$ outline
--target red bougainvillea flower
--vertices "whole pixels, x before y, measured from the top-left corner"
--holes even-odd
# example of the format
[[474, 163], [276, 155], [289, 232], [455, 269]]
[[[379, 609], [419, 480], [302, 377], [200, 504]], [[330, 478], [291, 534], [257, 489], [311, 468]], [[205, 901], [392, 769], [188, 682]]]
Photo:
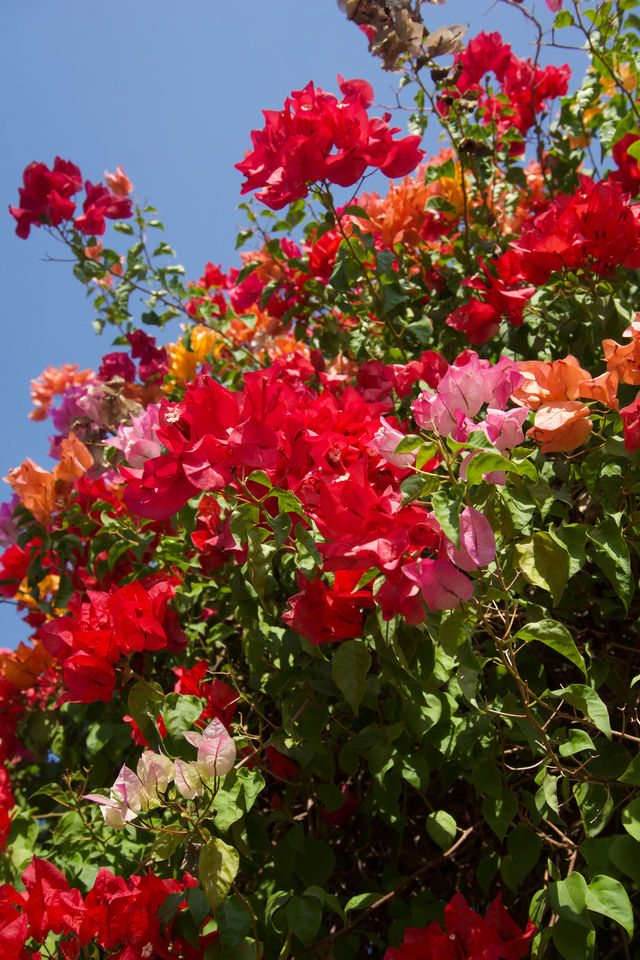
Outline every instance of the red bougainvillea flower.
[[640, 191], [640, 165], [637, 158], [629, 154], [628, 150], [631, 145], [640, 141], [640, 135], [633, 133], [629, 133], [616, 142], [612, 150], [612, 155], [618, 169], [610, 173], [608, 181], [618, 183], [623, 191], [635, 198]]
[[[498, 32], [487, 34], [483, 32], [470, 40], [463, 53], [456, 55], [456, 63], [462, 67], [454, 86], [460, 94], [473, 90], [478, 96], [478, 103], [483, 109], [485, 123], [495, 122], [500, 136], [507, 131], [517, 130], [523, 138], [535, 122], [535, 115], [543, 110], [551, 99], [566, 94], [571, 70], [566, 64], [561, 67], [549, 66], [543, 69], [529, 61], [518, 58]], [[487, 72], [493, 72], [501, 85], [501, 97], [488, 96], [480, 81]], [[513, 141], [509, 143], [510, 154], [517, 155], [524, 151], [524, 140]], [[446, 114], [449, 108], [442, 99], [438, 104], [440, 112]]]
[[85, 182], [86, 198], [83, 205], [83, 214], [74, 220], [74, 227], [83, 234], [100, 236], [105, 233], [105, 218], [112, 219], [124, 219], [130, 217], [132, 213], [131, 201], [124, 196], [110, 193], [108, 189], [101, 184], [94, 185], [89, 181]]
[[291, 628], [314, 644], [334, 642], [338, 640], [359, 637], [362, 632], [364, 615], [363, 610], [374, 606], [370, 583], [365, 589], [354, 591], [365, 570], [349, 570], [336, 572], [333, 587], [328, 587], [319, 577], [311, 583], [298, 573], [298, 585], [303, 589], [289, 600], [290, 609], [285, 612], [282, 618]]
[[338, 81], [344, 98], [340, 100], [310, 83], [302, 90], [292, 92], [281, 111], [264, 111], [265, 125], [262, 131], [252, 130], [253, 149], [237, 167], [246, 178], [242, 188], [242, 194], [260, 188], [257, 198], [273, 209], [280, 209], [294, 200], [308, 196], [308, 184], [325, 180], [345, 187], [356, 183], [370, 166], [378, 167], [388, 177], [401, 177], [413, 171], [425, 154], [419, 148], [420, 136], [410, 136], [397, 140], [392, 139], [397, 128], [388, 128], [388, 113], [381, 119], [369, 117], [367, 111], [373, 101], [373, 89], [364, 80], [345, 80], [339, 76]]
[[634, 453], [640, 446], [640, 395], [632, 403], [620, 410], [623, 421], [624, 439], [624, 445], [627, 450]]
[[69, 199], [82, 188], [82, 177], [79, 168], [74, 164], [56, 157], [52, 171], [43, 163], [30, 163], [23, 173], [23, 187], [19, 189], [20, 207], [9, 206], [9, 212], [17, 220], [16, 233], [19, 237], [26, 239], [29, 235], [31, 225], [40, 226], [44, 224], [55, 226], [72, 217], [75, 210], [75, 203]]
[[529, 920], [524, 931], [519, 928], [502, 905], [500, 895], [493, 901], [484, 918], [470, 908], [464, 896], [458, 892], [445, 908], [444, 915], [445, 930], [436, 922], [430, 924], [426, 929], [407, 928], [401, 948], [387, 948], [383, 960], [523, 960], [529, 954], [532, 938], [536, 931], [534, 924]]

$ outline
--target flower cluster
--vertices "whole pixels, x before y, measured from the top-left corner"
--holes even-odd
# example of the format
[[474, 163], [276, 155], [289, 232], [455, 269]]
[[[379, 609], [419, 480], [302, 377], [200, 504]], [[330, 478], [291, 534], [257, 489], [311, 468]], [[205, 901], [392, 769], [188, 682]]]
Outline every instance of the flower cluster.
[[389, 114], [380, 119], [369, 117], [367, 111], [373, 102], [373, 89], [364, 80], [345, 80], [339, 76], [338, 81], [343, 97], [342, 101], [309, 83], [302, 91], [294, 91], [286, 101], [282, 111], [264, 111], [265, 127], [260, 131], [252, 131], [253, 149], [237, 167], [245, 176], [242, 194], [260, 188], [259, 199], [273, 209], [279, 209], [299, 198], [307, 197], [309, 184], [327, 182], [346, 187], [355, 184], [371, 165], [390, 177], [401, 177], [414, 170], [424, 155], [419, 148], [420, 137], [415, 135], [393, 140], [393, 134], [399, 131], [388, 126]]
[[54, 942], [64, 960], [76, 960], [87, 951], [100, 950], [101, 954], [115, 960], [146, 960], [150, 957], [200, 960], [203, 949], [218, 935], [208, 933], [199, 937], [195, 948], [183, 937], [171, 933], [171, 925], [165, 930], [157, 912], [170, 894], [183, 893], [198, 884], [188, 872], [181, 881], [165, 881], [151, 873], [123, 878], [101, 867], [92, 887], [84, 897], [79, 889], [71, 886], [61, 871], [47, 860], [34, 857], [21, 877], [25, 890], [20, 892], [8, 882], [0, 886], [0, 943], [6, 960], [35, 960], [43, 955], [36, 948]]
[[492, 958], [506, 960], [523, 960], [530, 952], [531, 940], [537, 929], [529, 919], [523, 932], [504, 909], [499, 896], [494, 900], [483, 917], [471, 909], [463, 895], [457, 893], [444, 908], [444, 930], [436, 921], [424, 929], [408, 928], [405, 933], [401, 948], [387, 948], [383, 960], [459, 960], [488, 960]]
[[69, 604], [69, 615], [51, 620], [40, 628], [39, 635], [44, 647], [61, 665], [66, 692], [59, 701], [91, 703], [97, 700], [104, 702], [111, 700], [116, 684], [115, 666], [122, 657], [128, 659], [137, 653], [160, 650], [170, 645], [179, 646], [182, 640], [176, 617], [168, 608], [168, 601], [175, 595], [175, 585], [169, 579], [159, 578], [145, 586], [139, 582], [133, 582], [110, 592], [92, 591], [86, 599], [76, 595]]
[[79, 168], [74, 164], [57, 157], [51, 170], [43, 163], [31, 163], [25, 170], [23, 176], [23, 187], [19, 189], [20, 207], [9, 206], [9, 211], [17, 222], [16, 232], [19, 237], [26, 239], [29, 235], [31, 226], [47, 225], [55, 227], [72, 220], [76, 230], [83, 234], [102, 235], [105, 231], [105, 218], [117, 220], [129, 218], [132, 213], [131, 201], [125, 196], [131, 189], [131, 185], [121, 169], [121, 175], [105, 174], [108, 183], [114, 188], [112, 192], [103, 185], [86, 181], [82, 214], [74, 218], [76, 203], [70, 198], [82, 189], [82, 177]]

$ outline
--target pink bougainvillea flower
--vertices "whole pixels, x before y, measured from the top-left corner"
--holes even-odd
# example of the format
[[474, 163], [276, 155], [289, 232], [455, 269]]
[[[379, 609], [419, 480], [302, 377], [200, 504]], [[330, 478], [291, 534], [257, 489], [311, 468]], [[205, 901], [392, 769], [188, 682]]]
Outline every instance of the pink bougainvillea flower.
[[402, 571], [405, 576], [419, 585], [425, 602], [430, 609], [435, 610], [455, 609], [461, 601], [467, 601], [471, 598], [473, 590], [473, 583], [446, 558], [426, 559], [421, 559], [403, 566]]
[[129, 425], [120, 424], [116, 436], [109, 439], [109, 445], [121, 450], [128, 465], [136, 470], [142, 468], [147, 460], [160, 455], [162, 446], [157, 437], [157, 431], [159, 424], [159, 404], [149, 404], [142, 413], [137, 416], [132, 417]]
[[371, 448], [380, 455], [382, 459], [396, 466], [403, 468], [407, 468], [413, 465], [417, 456], [414, 451], [409, 451], [405, 453], [396, 453], [396, 448], [403, 439], [405, 435], [396, 429], [383, 418], [380, 418], [381, 426], [374, 436], [370, 443]]
[[558, 12], [562, 7], [563, 0], [545, 0], [547, 6], [551, 12]]
[[466, 506], [460, 516], [460, 546], [458, 550], [451, 541], [446, 540], [445, 546], [447, 555], [454, 564], [463, 570], [472, 571], [491, 563], [495, 559], [496, 546], [494, 533], [486, 517], [474, 508]]

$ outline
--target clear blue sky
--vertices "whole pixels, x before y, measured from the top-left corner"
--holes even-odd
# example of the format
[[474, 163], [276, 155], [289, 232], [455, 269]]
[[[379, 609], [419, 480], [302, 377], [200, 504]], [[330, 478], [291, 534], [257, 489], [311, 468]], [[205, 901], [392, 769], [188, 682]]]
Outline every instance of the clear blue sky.
[[[160, 209], [167, 236], [189, 276], [197, 279], [206, 260], [236, 265], [235, 234], [243, 219], [239, 211], [241, 175], [233, 168], [250, 144], [250, 129], [261, 126], [261, 109], [279, 109], [290, 91], [310, 81], [337, 93], [336, 74], [369, 79], [382, 106], [394, 105], [396, 76], [384, 73], [368, 53], [364, 35], [344, 17], [332, 0], [188, 0], [181, 5], [172, 0], [115, 0], [100, 4], [85, 0], [1, 0], [0, 31], [4, 39], [0, 72], [4, 145], [0, 155], [0, 195], [4, 205], [17, 203], [22, 171], [32, 159], [51, 165], [56, 154], [74, 161], [93, 183], [122, 163], [139, 194]], [[29, 382], [47, 366], [69, 362], [96, 368], [102, 354], [109, 351], [109, 331], [98, 339], [91, 328], [92, 307], [66, 265], [42, 261], [46, 254], [57, 255], [56, 245], [43, 230], [33, 230], [27, 242], [15, 237], [13, 219], [0, 215], [0, 287], [3, 299], [2, 376], [0, 380], [0, 477], [28, 456], [45, 466], [51, 424], [29, 422]], [[432, 29], [446, 23], [470, 23], [470, 34], [498, 29], [519, 55], [528, 56], [530, 36], [517, 9], [481, 0], [451, 0], [442, 6], [424, 5], [425, 18]], [[0, 605], [0, 646], [12, 646], [29, 634], [10, 609]], [[542, 0], [535, 0], [541, 21], [550, 25], [552, 19]], [[426, 134], [425, 147], [434, 153], [438, 148], [435, 129]], [[9, 498], [11, 488], [0, 484], [0, 501]]]

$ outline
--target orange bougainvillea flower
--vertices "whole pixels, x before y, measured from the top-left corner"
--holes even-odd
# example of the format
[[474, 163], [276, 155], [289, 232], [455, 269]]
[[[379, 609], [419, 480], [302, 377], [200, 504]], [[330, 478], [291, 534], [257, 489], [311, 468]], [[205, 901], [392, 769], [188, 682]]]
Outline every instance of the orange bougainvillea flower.
[[55, 508], [56, 498], [54, 475], [27, 458], [19, 467], [10, 470], [8, 476], [4, 478], [11, 486], [25, 508], [29, 510], [39, 524], [47, 524]]
[[79, 385], [95, 379], [95, 372], [90, 369], [79, 371], [77, 364], [64, 364], [60, 367], [49, 366], [41, 373], [39, 377], [31, 381], [31, 397], [35, 409], [28, 415], [32, 419], [38, 421], [46, 419], [54, 396], [61, 394], [69, 387]]
[[526, 434], [541, 443], [541, 452], [546, 453], [571, 451], [584, 443], [591, 433], [593, 426], [592, 421], [588, 417], [590, 411], [588, 407], [577, 400], [566, 400], [544, 403], [536, 411], [534, 425]]
[[94, 460], [85, 445], [72, 432], [60, 442], [60, 461], [54, 469], [53, 474], [55, 479], [70, 485], [86, 473], [94, 464]]
[[632, 385], [640, 385], [640, 322], [636, 319], [624, 332], [624, 336], [632, 337], [631, 343], [621, 345], [610, 339], [603, 340], [602, 344], [605, 358], [607, 362], [607, 370], [615, 372], [621, 382]]
[[570, 355], [563, 359], [551, 362], [533, 361], [517, 362], [517, 368], [525, 379], [512, 395], [512, 399], [518, 404], [535, 410], [543, 403], [551, 401], [576, 400], [580, 395], [580, 383], [591, 380], [591, 374], [582, 368], [575, 357]]
[[619, 378], [617, 372], [613, 371], [608, 371], [595, 378], [582, 381], [579, 386], [579, 396], [584, 399], [590, 399], [601, 403], [610, 409], [618, 410], [619, 406], [619, 402], [617, 398], [617, 391], [619, 383]]
[[25, 690], [31, 688], [38, 677], [55, 662], [54, 658], [46, 651], [40, 642], [36, 641], [33, 646], [29, 646], [22, 642], [15, 651], [10, 654], [5, 654], [0, 657], [0, 674], [15, 687], [20, 690]]
[[117, 196], [126, 196], [132, 192], [133, 186], [120, 164], [114, 173], [110, 173], [105, 170], [104, 173], [105, 182], [111, 193]]
[[83, 443], [71, 432], [68, 437], [62, 440], [60, 448], [61, 459], [52, 472], [45, 470], [28, 458], [17, 468], [11, 469], [5, 480], [10, 484], [24, 506], [31, 512], [38, 523], [47, 524], [60, 500], [64, 502], [75, 480], [82, 476], [95, 462]]

